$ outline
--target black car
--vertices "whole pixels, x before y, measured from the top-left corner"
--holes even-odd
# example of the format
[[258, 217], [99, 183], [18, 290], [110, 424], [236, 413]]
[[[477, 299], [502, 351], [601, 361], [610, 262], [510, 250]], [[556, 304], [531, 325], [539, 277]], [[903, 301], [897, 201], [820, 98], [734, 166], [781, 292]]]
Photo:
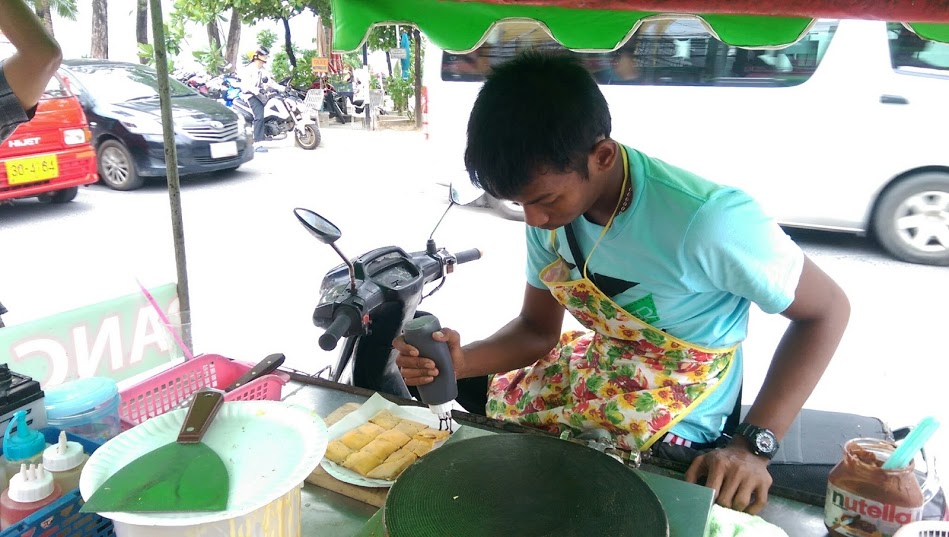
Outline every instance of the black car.
[[[92, 141], [97, 153], [99, 178], [115, 190], [131, 190], [141, 187], [146, 177], [165, 176], [166, 170], [158, 89], [158, 75], [154, 69], [143, 65], [103, 60], [64, 60], [60, 71], [82, 104], [92, 132]], [[243, 117], [222, 104], [199, 94], [176, 80], [169, 79], [174, 122], [179, 174], [183, 175], [233, 169], [252, 159], [254, 154], [251, 129]]]

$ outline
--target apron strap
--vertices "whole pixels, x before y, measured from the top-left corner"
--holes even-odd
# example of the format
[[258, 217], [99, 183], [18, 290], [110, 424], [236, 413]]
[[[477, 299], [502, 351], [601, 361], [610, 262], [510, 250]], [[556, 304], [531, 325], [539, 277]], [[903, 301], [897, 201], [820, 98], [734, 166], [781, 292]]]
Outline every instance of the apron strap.
[[572, 227], [572, 223], [568, 223], [565, 227], [565, 233], [571, 254], [575, 264], [580, 271], [582, 276], [585, 276], [586, 272], [586, 266], [587, 262], [580, 249], [574, 231]]

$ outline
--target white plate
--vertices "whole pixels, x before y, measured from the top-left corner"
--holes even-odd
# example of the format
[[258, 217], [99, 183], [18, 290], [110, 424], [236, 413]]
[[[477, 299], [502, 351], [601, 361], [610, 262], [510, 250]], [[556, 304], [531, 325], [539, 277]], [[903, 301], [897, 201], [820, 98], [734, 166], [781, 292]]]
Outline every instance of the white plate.
[[210, 145], [210, 153], [212, 159], [218, 159], [232, 157], [236, 156], [238, 153], [236, 141], [228, 141], [230, 142], [212, 143]]
[[[387, 410], [398, 417], [415, 421], [437, 429], [439, 425], [439, 420], [428, 408], [411, 406], [398, 406], [379, 395], [375, 394], [357, 409], [329, 427], [329, 439], [334, 440], [339, 438], [347, 432], [362, 425], [380, 411]], [[356, 472], [335, 463], [327, 459], [323, 459], [321, 465], [328, 474], [341, 481], [359, 486], [379, 488], [391, 486], [395, 481], [384, 480], [367, 478]], [[457, 431], [460, 426], [452, 420], [451, 431]], [[438, 442], [435, 447], [441, 446], [444, 442]]]
[[[224, 403], [202, 441], [222, 457], [230, 478], [230, 493], [227, 511], [208, 513], [101, 513], [104, 517], [128, 524], [146, 526], [188, 526], [225, 520], [245, 515], [263, 507], [301, 484], [317, 466], [325, 453], [328, 440], [328, 431], [322, 419], [313, 411], [278, 401], [236, 401]], [[87, 462], [80, 477], [80, 492], [86, 500], [113, 474], [140, 456], [174, 441], [179, 433], [187, 410], [175, 410], [151, 419], [121, 434], [100, 447]]]

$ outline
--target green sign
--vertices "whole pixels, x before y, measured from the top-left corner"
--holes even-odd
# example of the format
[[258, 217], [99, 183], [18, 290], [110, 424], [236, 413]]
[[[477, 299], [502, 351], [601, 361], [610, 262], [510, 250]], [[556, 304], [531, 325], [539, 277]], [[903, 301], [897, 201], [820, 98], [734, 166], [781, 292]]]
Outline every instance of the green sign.
[[[12, 371], [32, 377], [46, 387], [56, 385], [72, 379], [101, 376], [120, 381], [150, 370], [160, 365], [180, 358], [181, 353], [156, 311], [141, 293], [129, 295], [22, 324], [0, 328], [0, 363], [8, 363]], [[178, 318], [177, 284], [171, 283], [149, 290], [174, 325]]]

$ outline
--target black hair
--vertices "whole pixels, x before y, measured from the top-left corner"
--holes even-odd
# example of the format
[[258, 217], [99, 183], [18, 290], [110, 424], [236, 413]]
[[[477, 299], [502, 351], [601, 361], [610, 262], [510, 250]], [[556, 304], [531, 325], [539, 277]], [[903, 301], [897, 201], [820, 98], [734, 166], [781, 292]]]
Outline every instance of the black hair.
[[587, 157], [599, 138], [610, 136], [611, 118], [606, 101], [595, 81], [574, 55], [565, 53], [543, 53], [528, 51], [493, 69], [479, 93], [468, 122], [465, 164], [473, 183], [497, 198], [510, 199], [520, 193], [537, 171], [561, 173], [575, 171], [588, 178]]

